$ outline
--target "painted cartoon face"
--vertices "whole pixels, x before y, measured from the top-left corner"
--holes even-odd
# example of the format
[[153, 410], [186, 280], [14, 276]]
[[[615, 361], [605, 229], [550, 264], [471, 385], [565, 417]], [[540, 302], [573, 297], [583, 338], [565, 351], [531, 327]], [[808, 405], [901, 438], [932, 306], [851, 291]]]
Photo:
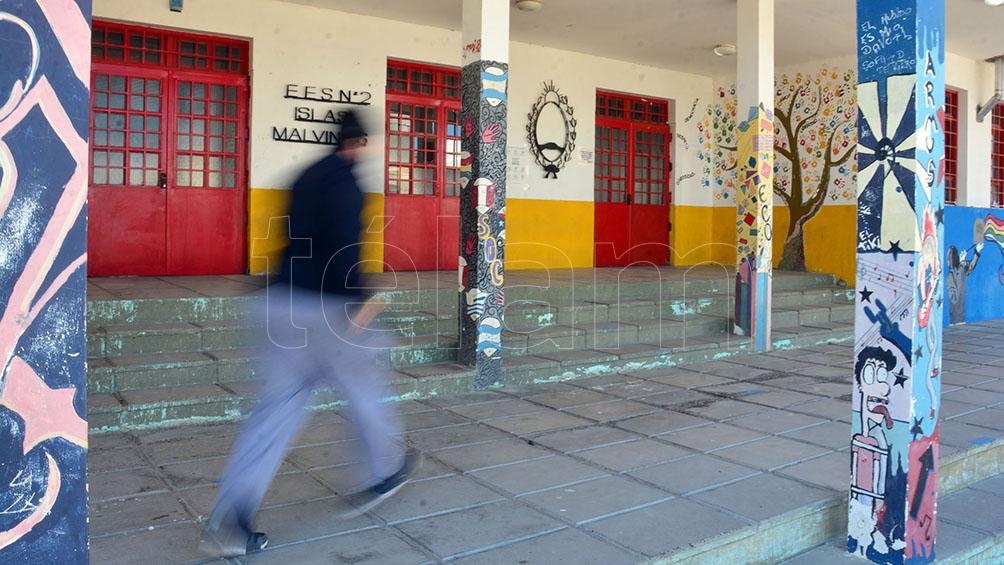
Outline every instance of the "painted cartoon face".
[[889, 411], [889, 397], [892, 389], [888, 383], [889, 375], [885, 362], [875, 359], [868, 359], [861, 370], [858, 386], [862, 396], [862, 410], [866, 413], [868, 420], [885, 425], [887, 429], [891, 429], [893, 425], [892, 417]]

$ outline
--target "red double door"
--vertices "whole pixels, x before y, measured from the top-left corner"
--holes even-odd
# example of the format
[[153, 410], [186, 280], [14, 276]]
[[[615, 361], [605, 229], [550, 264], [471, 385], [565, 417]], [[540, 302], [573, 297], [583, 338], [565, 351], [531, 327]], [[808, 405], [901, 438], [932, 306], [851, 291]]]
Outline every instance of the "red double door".
[[247, 132], [247, 77], [219, 73], [97, 64], [92, 67], [91, 100], [91, 165], [89, 189], [88, 271], [92, 275], [183, 275], [244, 273], [246, 264]]
[[670, 200], [669, 181], [672, 167], [670, 158], [671, 134], [668, 125], [641, 122], [597, 116], [595, 155], [595, 263], [597, 267], [622, 266], [641, 263], [667, 264], [669, 259], [669, 212]]
[[387, 134], [386, 158], [387, 174], [385, 198], [384, 261], [388, 270], [403, 271], [453, 270], [458, 267], [460, 227], [459, 209], [461, 150], [460, 103], [456, 101], [397, 95], [388, 97], [386, 130]]

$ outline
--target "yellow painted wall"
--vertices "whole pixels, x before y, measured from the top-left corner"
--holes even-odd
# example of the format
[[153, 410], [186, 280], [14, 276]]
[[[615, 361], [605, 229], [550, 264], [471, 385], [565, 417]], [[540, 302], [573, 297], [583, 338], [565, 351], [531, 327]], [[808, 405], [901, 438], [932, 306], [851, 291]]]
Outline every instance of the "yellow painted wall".
[[[731, 207], [690, 207], [676, 206], [674, 210], [674, 265], [686, 266], [708, 262], [735, 265], [735, 232], [736, 210]], [[805, 240], [807, 269], [812, 272], [833, 274], [851, 285], [855, 283], [856, 263], [855, 247], [856, 235], [856, 205], [826, 205], [806, 226]], [[789, 213], [787, 207], [774, 207], [774, 266], [780, 263], [789, 221]]]
[[[550, 268], [588, 268], [593, 266], [594, 208], [592, 202], [523, 199], [510, 198], [507, 202], [507, 233], [506, 268], [514, 270]], [[670, 236], [672, 249], [671, 264], [681, 266], [715, 263], [731, 267], [735, 262], [735, 208], [726, 207], [673, 206], [671, 210], [673, 229]], [[831, 273], [853, 285], [855, 280], [856, 262], [855, 251], [856, 209], [854, 205], [827, 205], [806, 225], [806, 265], [811, 272]], [[249, 264], [251, 273], [264, 273], [268, 268], [277, 269], [286, 240], [287, 226], [284, 219], [290, 194], [288, 190], [252, 189], [250, 193], [249, 231], [250, 251]], [[378, 272], [383, 270], [383, 221], [384, 199], [382, 194], [367, 193], [365, 197], [361, 257], [364, 262], [363, 271]], [[789, 218], [787, 207], [775, 207], [774, 253], [775, 267], [780, 261]]]
[[[279, 268], [282, 252], [287, 242], [288, 226], [285, 217], [289, 203], [290, 191], [285, 189], [251, 189], [249, 200], [249, 271], [254, 274], [260, 274], [270, 270], [274, 272]], [[368, 272], [382, 271], [383, 251], [383, 194], [366, 193], [364, 201], [361, 260], [365, 262], [361, 270]]]
[[593, 267], [594, 207], [592, 202], [524, 199], [509, 198], [506, 203], [506, 268], [514, 270], [550, 268], [554, 269]]

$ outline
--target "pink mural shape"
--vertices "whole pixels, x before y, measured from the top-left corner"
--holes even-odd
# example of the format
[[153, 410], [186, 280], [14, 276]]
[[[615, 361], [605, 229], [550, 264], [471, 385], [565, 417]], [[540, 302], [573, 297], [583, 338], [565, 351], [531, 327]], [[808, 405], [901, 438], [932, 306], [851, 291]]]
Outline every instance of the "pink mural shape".
[[[21, 453], [0, 453], [0, 467], [10, 462], [22, 462], [30, 455], [44, 464], [35, 471], [22, 470], [0, 489], [28, 488], [17, 510], [25, 516], [15, 523], [5, 522], [0, 526], [0, 562], [24, 560], [26, 549], [11, 548], [30, 535], [49, 546], [46, 551], [60, 553], [66, 562], [86, 561], [86, 504], [80, 455], [65, 458], [79, 466], [70, 472], [62, 468], [67, 446], [87, 450], [87, 423], [74, 406], [74, 399], [84, 394], [86, 379], [81, 362], [73, 372], [69, 386], [52, 386], [43, 361], [36, 360], [31, 353], [40, 333], [54, 330], [41, 324], [50, 306], [69, 292], [81, 300], [84, 290], [78, 276], [85, 272], [86, 255], [79, 230], [69, 239], [82, 217], [87, 195], [88, 145], [75, 126], [86, 116], [86, 95], [67, 97], [66, 107], [54, 83], [86, 94], [90, 80], [90, 0], [36, 0], [0, 5], [0, 22], [7, 33], [18, 28], [24, 37], [11, 35], [6, 58], [24, 57], [28, 64], [21, 76], [0, 76], [0, 133], [0, 221], [43, 224], [35, 242], [15, 265], [20, 269], [1, 282], [9, 293], [0, 306], [0, 405], [23, 422]], [[55, 135], [26, 150], [20, 137], [25, 127], [38, 127], [42, 119]], [[43, 216], [14, 205], [17, 200], [55, 201]], [[46, 158], [54, 149], [65, 153], [73, 164], [57, 185], [49, 182], [49, 176], [62, 174], [55, 153]], [[67, 326], [83, 329], [83, 308], [76, 312], [54, 314], [68, 317]], [[61, 538], [75, 541], [48, 542], [45, 528], [62, 527]], [[83, 351], [84, 335], [71, 336]], [[39, 493], [30, 491], [31, 484], [44, 484]], [[76, 499], [63, 504], [59, 497], [75, 495]], [[35, 343], [25, 341], [26, 333], [35, 335]], [[31, 53], [18, 52], [18, 45], [27, 46]], [[83, 532], [83, 536], [69, 536], [67, 530]], [[70, 357], [83, 353], [56, 352]], [[19, 163], [17, 158], [33, 160], [29, 164]], [[50, 547], [75, 542], [73, 547]], [[76, 277], [73, 290], [68, 285]]]

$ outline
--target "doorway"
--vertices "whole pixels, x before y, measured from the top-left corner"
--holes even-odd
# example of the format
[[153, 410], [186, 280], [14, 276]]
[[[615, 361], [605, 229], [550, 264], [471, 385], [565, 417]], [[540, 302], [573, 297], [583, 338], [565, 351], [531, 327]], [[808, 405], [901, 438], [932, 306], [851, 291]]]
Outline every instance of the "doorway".
[[602, 91], [598, 91], [596, 103], [595, 174], [594, 186], [595, 212], [595, 263], [597, 267], [624, 266], [638, 263], [667, 264], [669, 259], [669, 221], [672, 135], [669, 123], [669, 102], [665, 100]]
[[242, 41], [94, 21], [92, 35], [89, 202], [88, 269], [91, 276], [240, 274], [246, 271], [248, 92], [248, 43]]

